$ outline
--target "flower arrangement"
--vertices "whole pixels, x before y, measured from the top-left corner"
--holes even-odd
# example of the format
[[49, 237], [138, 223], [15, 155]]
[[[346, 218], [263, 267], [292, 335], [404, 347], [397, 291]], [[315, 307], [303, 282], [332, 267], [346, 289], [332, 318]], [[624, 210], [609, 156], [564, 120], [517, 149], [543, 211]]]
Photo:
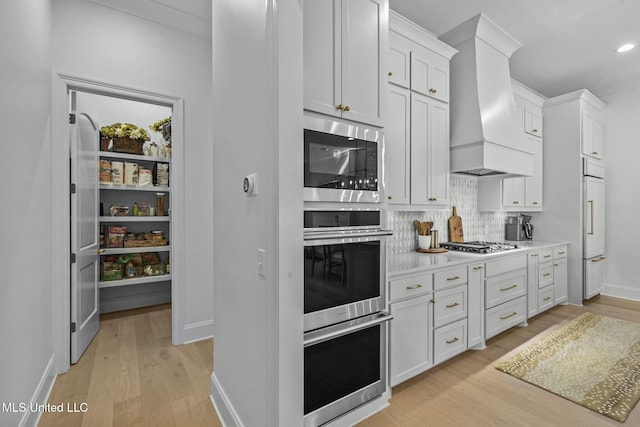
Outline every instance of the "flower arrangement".
[[101, 130], [102, 137], [113, 138], [126, 137], [131, 139], [138, 140], [146, 141], [150, 139], [148, 133], [143, 129], [135, 125], [128, 123], [116, 123], [111, 125], [102, 127]]
[[161, 120], [157, 121], [148, 127], [153, 131], [156, 132], [162, 132], [165, 124], [167, 123], [171, 124], [171, 117], [168, 117]]

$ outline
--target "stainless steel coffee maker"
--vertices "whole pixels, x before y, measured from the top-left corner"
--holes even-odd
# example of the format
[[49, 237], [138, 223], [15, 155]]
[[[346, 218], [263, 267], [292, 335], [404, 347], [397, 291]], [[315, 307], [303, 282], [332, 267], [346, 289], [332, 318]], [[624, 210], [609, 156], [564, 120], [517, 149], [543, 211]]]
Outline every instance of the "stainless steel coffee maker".
[[519, 215], [512, 217], [508, 217], [505, 227], [505, 238], [509, 241], [519, 241], [532, 239], [534, 226], [531, 222], [532, 217], [528, 215]]

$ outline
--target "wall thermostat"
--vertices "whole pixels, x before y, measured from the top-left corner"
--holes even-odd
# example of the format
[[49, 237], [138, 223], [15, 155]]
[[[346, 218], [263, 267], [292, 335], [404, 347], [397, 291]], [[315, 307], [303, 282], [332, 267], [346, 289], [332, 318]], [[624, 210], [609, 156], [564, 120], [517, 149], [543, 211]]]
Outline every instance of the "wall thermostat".
[[257, 181], [258, 175], [254, 173], [249, 175], [244, 178], [243, 183], [243, 189], [246, 195], [249, 196], [253, 196], [258, 195]]

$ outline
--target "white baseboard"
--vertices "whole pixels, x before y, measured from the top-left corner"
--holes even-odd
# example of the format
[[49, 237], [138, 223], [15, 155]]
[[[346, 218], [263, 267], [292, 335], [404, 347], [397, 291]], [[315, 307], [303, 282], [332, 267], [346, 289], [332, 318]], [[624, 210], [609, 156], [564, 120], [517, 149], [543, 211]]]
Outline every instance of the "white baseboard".
[[640, 301], [640, 287], [620, 285], [620, 284], [605, 283], [603, 288], [602, 295], [637, 301]]
[[206, 321], [185, 325], [182, 335], [185, 344], [212, 338], [214, 330], [213, 320]]
[[239, 417], [217, 379], [214, 371], [211, 375], [210, 387], [211, 391], [210, 397], [220, 421], [224, 427], [244, 427]]
[[[38, 407], [47, 403], [51, 391], [56, 378], [55, 367], [55, 355], [52, 354], [30, 402], [30, 408]], [[28, 410], [24, 412], [23, 416], [18, 425], [20, 427], [37, 427], [38, 423], [39, 423], [42, 412], [33, 412]]]

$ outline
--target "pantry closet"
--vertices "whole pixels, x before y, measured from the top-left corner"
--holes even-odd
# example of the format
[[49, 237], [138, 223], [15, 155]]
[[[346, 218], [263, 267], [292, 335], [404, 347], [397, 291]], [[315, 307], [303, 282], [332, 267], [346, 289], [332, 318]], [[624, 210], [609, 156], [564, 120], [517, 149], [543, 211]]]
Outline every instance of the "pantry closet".
[[[71, 363], [76, 363], [98, 331], [100, 313], [104, 313], [172, 302], [171, 243], [174, 232], [172, 224], [171, 205], [174, 198], [171, 136], [172, 106], [78, 90], [70, 90], [69, 138], [71, 193], [70, 199], [71, 297], [70, 306], [71, 328]], [[122, 138], [123, 133], [130, 137]]]

